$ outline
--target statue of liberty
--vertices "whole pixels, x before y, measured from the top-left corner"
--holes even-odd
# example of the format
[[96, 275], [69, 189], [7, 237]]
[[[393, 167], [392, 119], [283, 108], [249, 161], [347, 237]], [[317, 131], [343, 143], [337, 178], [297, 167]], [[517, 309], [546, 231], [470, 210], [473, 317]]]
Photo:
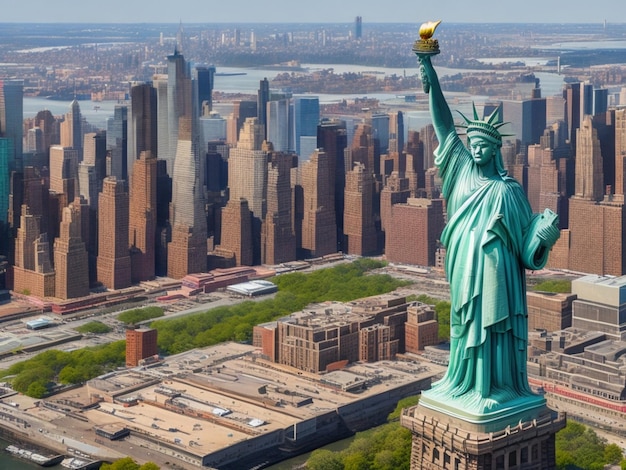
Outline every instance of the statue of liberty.
[[451, 294], [450, 359], [446, 375], [423, 394], [420, 403], [428, 407], [446, 410], [471, 421], [479, 421], [517, 410], [545, 405], [544, 398], [532, 392], [528, 384], [526, 365], [528, 336], [525, 269], [540, 270], [546, 263], [550, 249], [559, 238], [558, 217], [548, 209], [542, 214], [533, 214], [523, 188], [504, 169], [501, 152], [502, 140], [498, 109], [484, 120], [479, 119], [475, 107], [472, 120], [461, 114], [468, 141], [467, 147], [457, 134], [450, 109], [444, 97], [431, 57], [438, 52], [438, 44], [430, 37], [438, 23], [432, 23], [425, 35], [420, 28], [421, 41], [417, 41], [413, 51], [418, 55], [424, 89], [429, 95], [429, 106], [439, 145], [435, 152], [435, 162], [443, 183], [443, 195], [446, 200], [448, 221], [440, 239], [446, 250], [445, 268]]

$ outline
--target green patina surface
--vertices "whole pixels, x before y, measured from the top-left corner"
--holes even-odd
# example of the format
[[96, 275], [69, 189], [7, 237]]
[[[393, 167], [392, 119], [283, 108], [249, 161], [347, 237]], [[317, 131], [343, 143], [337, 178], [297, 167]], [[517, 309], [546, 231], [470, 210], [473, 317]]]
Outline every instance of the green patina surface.
[[544, 399], [532, 392], [528, 384], [526, 366], [527, 334], [527, 318], [525, 269], [541, 269], [546, 263], [550, 249], [559, 237], [558, 217], [548, 209], [542, 214], [533, 214], [523, 189], [504, 169], [500, 149], [502, 143], [497, 111], [487, 119], [479, 120], [476, 111], [472, 120], [464, 116], [468, 139], [467, 147], [457, 134], [450, 109], [443, 95], [430, 55], [418, 55], [424, 88], [428, 91], [432, 120], [440, 144], [435, 153], [435, 161], [443, 182], [443, 195], [447, 202], [448, 222], [441, 239], [446, 248], [446, 273], [450, 283], [451, 299], [450, 363], [446, 375], [423, 394], [422, 404], [473, 422], [483, 422], [513, 416], [544, 405]]

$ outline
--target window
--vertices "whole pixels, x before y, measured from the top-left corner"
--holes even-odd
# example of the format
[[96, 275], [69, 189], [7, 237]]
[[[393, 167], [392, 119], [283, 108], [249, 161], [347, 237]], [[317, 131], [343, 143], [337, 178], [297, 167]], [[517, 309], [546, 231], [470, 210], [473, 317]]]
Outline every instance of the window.
[[528, 447], [525, 447], [520, 450], [520, 463], [523, 464], [528, 463]]

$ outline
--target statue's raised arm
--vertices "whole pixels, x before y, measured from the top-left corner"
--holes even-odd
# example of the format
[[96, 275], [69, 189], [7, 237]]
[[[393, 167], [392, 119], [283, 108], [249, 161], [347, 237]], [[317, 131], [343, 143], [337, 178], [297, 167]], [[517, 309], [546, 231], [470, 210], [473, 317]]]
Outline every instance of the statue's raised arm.
[[443, 95], [437, 74], [431, 62], [431, 57], [439, 53], [439, 48], [438, 41], [432, 38], [436, 28], [442, 21], [434, 22], [430, 21], [421, 25], [419, 31], [420, 39], [416, 41], [413, 50], [420, 62], [420, 73], [424, 91], [429, 95], [429, 103], [431, 115], [438, 140], [441, 144], [452, 134], [456, 135], [454, 123], [450, 109]]
[[431, 62], [431, 55], [418, 55], [420, 66], [420, 73], [424, 89], [429, 95], [429, 104], [433, 125], [439, 142], [442, 143], [452, 134], [456, 134], [455, 127], [451, 111], [442, 91], [437, 74]]

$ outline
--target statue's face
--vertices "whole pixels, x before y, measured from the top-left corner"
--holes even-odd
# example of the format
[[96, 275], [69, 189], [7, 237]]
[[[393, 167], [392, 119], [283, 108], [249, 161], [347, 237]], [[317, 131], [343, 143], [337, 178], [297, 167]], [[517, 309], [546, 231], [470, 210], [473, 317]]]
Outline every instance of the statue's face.
[[470, 142], [470, 148], [472, 156], [474, 160], [477, 165], [482, 166], [492, 163], [496, 154], [497, 150], [497, 145], [487, 140], [480, 137], [473, 137]]

